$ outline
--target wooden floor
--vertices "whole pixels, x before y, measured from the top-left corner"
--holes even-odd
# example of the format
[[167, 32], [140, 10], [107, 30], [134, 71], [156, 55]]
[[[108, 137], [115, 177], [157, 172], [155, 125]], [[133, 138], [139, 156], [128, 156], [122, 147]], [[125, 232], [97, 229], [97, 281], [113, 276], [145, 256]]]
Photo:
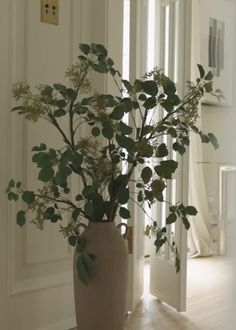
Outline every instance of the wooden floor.
[[145, 269], [146, 277], [144, 292], [144, 296], [141, 302], [133, 313], [127, 318], [125, 330], [236, 330], [236, 322], [230, 321], [230, 317], [232, 310], [232, 282], [233, 276], [230, 261], [222, 257], [206, 257], [204, 258], [196, 258], [188, 260], [188, 276], [187, 299], [187, 311], [180, 313], [166, 304], [159, 301], [148, 293], [148, 287], [149, 269], [148, 264]]
[[188, 264], [188, 287], [187, 312], [179, 313], [176, 310], [161, 302], [146, 292], [142, 301], [133, 314], [128, 318], [125, 330], [198, 330], [236, 330], [236, 325], [232, 325], [229, 319], [229, 312], [232, 305], [231, 300], [231, 284], [232, 272], [230, 268], [230, 262], [222, 257], [213, 257], [209, 258], [201, 258], [189, 259]]

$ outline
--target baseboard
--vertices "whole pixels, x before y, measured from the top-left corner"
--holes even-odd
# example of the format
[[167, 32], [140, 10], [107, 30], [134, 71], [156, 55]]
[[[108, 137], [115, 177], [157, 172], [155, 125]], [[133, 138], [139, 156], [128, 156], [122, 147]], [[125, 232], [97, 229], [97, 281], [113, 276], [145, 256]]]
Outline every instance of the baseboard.
[[69, 319], [55, 323], [42, 327], [35, 329], [36, 330], [67, 330], [72, 329], [76, 327], [76, 319], [74, 318], [70, 318], [72, 319]]

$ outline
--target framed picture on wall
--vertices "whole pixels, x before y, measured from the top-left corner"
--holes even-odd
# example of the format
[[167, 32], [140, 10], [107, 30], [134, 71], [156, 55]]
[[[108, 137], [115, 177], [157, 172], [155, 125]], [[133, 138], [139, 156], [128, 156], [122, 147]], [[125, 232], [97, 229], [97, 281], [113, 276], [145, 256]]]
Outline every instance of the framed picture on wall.
[[234, 30], [234, 1], [230, 0], [200, 0], [200, 55], [201, 63], [207, 72], [207, 70], [211, 70], [214, 76], [214, 89], [218, 88], [223, 92], [225, 99], [219, 103], [215, 97], [211, 95], [205, 96], [202, 103], [204, 104], [215, 105], [231, 106], [233, 99], [234, 64], [234, 49], [235, 45]]

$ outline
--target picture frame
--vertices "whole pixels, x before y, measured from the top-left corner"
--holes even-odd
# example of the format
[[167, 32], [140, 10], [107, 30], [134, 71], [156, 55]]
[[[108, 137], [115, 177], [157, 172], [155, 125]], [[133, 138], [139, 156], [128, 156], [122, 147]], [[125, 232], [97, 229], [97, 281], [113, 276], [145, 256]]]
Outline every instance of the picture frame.
[[200, 61], [206, 72], [212, 71], [214, 78], [214, 89], [220, 89], [223, 93], [225, 99], [220, 102], [212, 95], [208, 94], [202, 99], [202, 104], [220, 106], [232, 106], [233, 102], [234, 63], [234, 48], [235, 44], [234, 37], [234, 4], [232, 0], [200, 0]]

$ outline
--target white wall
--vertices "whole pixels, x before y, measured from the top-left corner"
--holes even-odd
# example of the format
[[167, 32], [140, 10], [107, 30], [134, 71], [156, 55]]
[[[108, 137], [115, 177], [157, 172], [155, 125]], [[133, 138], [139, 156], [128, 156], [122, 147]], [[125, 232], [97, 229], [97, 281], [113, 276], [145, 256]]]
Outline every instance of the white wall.
[[[209, 144], [203, 144], [202, 147], [203, 152], [202, 159], [197, 160], [201, 163], [197, 166], [203, 167], [206, 186], [208, 200], [211, 216], [210, 222], [215, 222], [219, 221], [219, 168], [223, 165], [236, 165], [236, 149], [235, 145], [236, 135], [235, 125], [236, 121], [236, 100], [235, 96], [230, 107], [209, 105], [202, 105], [201, 119], [202, 125], [202, 130], [207, 133], [210, 132], [214, 133], [217, 137], [219, 142], [220, 148], [216, 150]], [[218, 0], [217, 4], [223, 8], [225, 3], [226, 5], [233, 4], [234, 2], [230, 0]], [[236, 81], [233, 81], [232, 89], [233, 89]], [[215, 81], [215, 88], [219, 87]], [[205, 6], [205, 1], [200, 0], [200, 5], [203, 1]], [[233, 53], [234, 46], [233, 44], [231, 50]], [[235, 71], [234, 66], [230, 70]], [[231, 20], [226, 23], [231, 24]], [[229, 21], [232, 17], [232, 14], [229, 18]], [[192, 64], [196, 66], [196, 63]]]

